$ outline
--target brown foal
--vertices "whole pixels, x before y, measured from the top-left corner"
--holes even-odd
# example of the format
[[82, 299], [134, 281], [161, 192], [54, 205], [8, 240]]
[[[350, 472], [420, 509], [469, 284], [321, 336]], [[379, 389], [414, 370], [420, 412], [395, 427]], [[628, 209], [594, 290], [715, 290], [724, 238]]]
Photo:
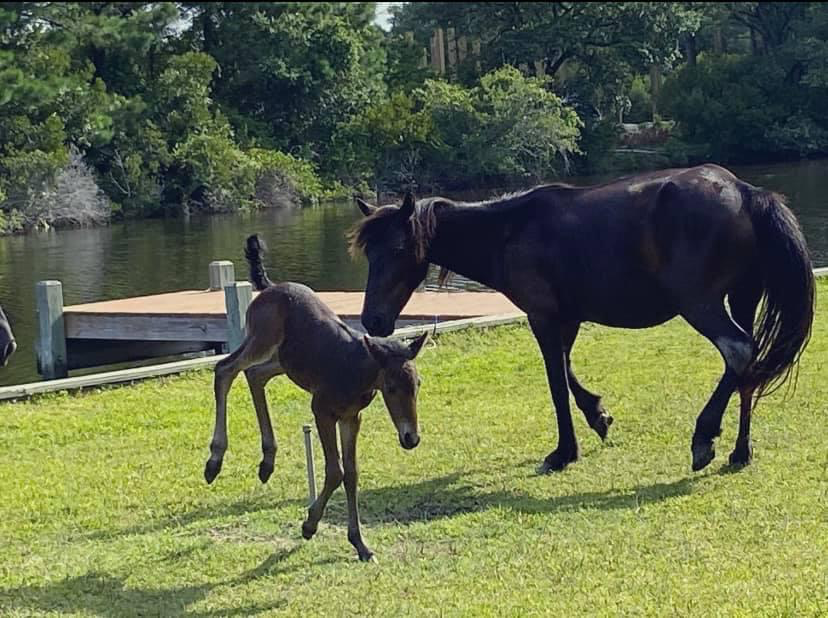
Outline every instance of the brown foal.
[[[265, 384], [282, 371], [296, 384], [313, 395], [311, 405], [325, 457], [325, 479], [322, 491], [310, 508], [301, 530], [305, 539], [313, 538], [331, 493], [344, 481], [348, 510], [348, 538], [362, 561], [372, 560], [373, 554], [361, 537], [357, 500], [357, 479], [356, 446], [362, 411], [373, 399], [377, 390], [381, 392], [404, 449], [413, 449], [419, 442], [416, 403], [419, 381], [414, 360], [428, 337], [427, 332], [408, 343], [381, 337], [363, 335], [347, 325], [305, 285], [289, 282], [272, 284], [267, 277], [261, 259], [263, 247], [255, 235], [248, 238], [246, 251], [252, 282], [261, 292], [248, 308], [246, 319], [247, 335], [240, 347], [216, 365], [214, 385], [216, 405], [216, 423], [204, 475], [209, 484], [219, 475], [227, 446], [226, 417], [227, 393], [239, 372], [245, 372], [261, 431], [263, 457], [259, 469], [259, 478], [264, 484], [272, 474], [277, 447], [265, 396]], [[336, 437], [338, 423], [343, 457], [341, 463]]]

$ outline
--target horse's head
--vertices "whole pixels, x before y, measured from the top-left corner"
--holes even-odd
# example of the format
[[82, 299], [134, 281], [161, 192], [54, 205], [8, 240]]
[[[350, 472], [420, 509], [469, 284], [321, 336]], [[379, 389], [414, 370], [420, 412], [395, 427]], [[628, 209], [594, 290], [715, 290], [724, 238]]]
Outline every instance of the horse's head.
[[1, 307], [0, 310], [0, 367], [5, 366], [10, 358], [14, 353], [17, 347], [15, 339], [8, 320]]
[[379, 387], [393, 423], [398, 432], [399, 442], [404, 449], [414, 449], [420, 441], [417, 417], [417, 398], [420, 382], [414, 360], [428, 337], [427, 332], [408, 343], [387, 338], [365, 336], [364, 340], [369, 353], [380, 366]]
[[362, 249], [369, 263], [369, 270], [361, 319], [363, 325], [371, 335], [386, 336], [393, 332], [396, 320], [413, 292], [427, 275], [428, 263], [424, 255], [424, 230], [415, 213], [415, 199], [409, 192], [400, 207], [395, 205], [375, 207], [357, 198], [357, 204], [366, 218], [357, 225], [351, 234], [351, 252]]

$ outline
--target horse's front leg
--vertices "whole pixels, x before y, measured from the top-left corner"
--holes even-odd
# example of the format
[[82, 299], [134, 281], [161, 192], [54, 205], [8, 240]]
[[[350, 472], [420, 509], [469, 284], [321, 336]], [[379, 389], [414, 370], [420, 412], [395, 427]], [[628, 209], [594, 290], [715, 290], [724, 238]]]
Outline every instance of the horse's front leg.
[[541, 474], [564, 469], [568, 464], [578, 459], [578, 447], [572, 420], [569, 402], [569, 388], [567, 378], [566, 360], [560, 323], [556, 320], [529, 314], [529, 322], [541, 350], [547, 371], [547, 375], [557, 419], [559, 441], [557, 448], [548, 455], [538, 469]]
[[358, 412], [355, 416], [341, 420], [339, 424], [344, 468], [344, 484], [347, 498], [348, 514], [348, 539], [357, 551], [361, 561], [371, 561], [375, 558], [373, 551], [366, 546], [361, 535], [357, 497], [358, 471], [356, 447], [358, 434], [361, 423], [361, 417]]

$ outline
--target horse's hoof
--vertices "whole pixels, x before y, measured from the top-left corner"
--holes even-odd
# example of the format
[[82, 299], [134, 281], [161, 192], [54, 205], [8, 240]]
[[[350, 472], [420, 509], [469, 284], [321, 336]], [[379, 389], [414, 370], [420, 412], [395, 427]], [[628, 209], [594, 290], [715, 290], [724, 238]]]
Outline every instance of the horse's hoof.
[[734, 467], [744, 467], [751, 463], [753, 454], [751, 445], [749, 444], [743, 445], [739, 443], [729, 457], [729, 464]]
[[594, 420], [590, 425], [593, 430], [598, 434], [602, 441], [605, 441], [610, 427], [614, 421], [613, 417], [605, 413], [603, 413]]
[[258, 473], [260, 480], [263, 484], [268, 481], [274, 469], [273, 463], [269, 462], [261, 461], [259, 468], [259, 473]]
[[715, 450], [712, 441], [707, 443], [700, 443], [692, 445], [692, 471], [698, 471], [706, 467], [715, 457]]
[[363, 562], [367, 562], [378, 563], [378, 561], [375, 555], [372, 551], [369, 550], [365, 552], [359, 553], [359, 560]]
[[306, 521], [302, 525], [302, 535], [304, 539], [309, 540], [313, 537], [317, 530], [317, 525], [313, 525]]
[[214, 461], [216, 460], [208, 460], [205, 467], [204, 476], [207, 483], [211, 484], [221, 471], [222, 465], [222, 460]]
[[538, 474], [543, 475], [550, 473], [550, 472], [561, 471], [570, 463], [576, 461], [578, 457], [577, 452], [562, 454], [558, 449], [549, 454], [538, 468], [537, 470]]

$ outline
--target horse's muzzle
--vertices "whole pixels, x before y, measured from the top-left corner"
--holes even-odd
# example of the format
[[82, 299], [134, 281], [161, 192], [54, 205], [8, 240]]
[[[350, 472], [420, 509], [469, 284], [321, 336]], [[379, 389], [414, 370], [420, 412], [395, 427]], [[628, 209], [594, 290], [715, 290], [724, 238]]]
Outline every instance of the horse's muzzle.
[[420, 443], [420, 438], [418, 434], [409, 432], [400, 435], [400, 443], [403, 448], [407, 450], [410, 450], [416, 447]]

